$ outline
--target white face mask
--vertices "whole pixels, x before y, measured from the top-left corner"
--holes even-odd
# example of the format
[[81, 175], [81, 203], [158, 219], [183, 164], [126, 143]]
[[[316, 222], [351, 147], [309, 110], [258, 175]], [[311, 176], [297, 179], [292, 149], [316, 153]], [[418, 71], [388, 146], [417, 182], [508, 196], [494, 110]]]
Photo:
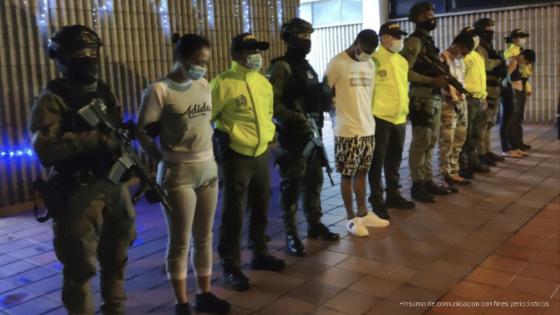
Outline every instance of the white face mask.
[[477, 48], [480, 43], [480, 39], [479, 36], [475, 36], [473, 37], [474, 45], [473, 50]]
[[398, 53], [399, 52], [403, 49], [404, 45], [404, 40], [402, 39], [398, 40], [393, 40], [390, 48], [388, 49], [394, 53]]
[[518, 45], [521, 46], [525, 46], [526, 42], [527, 39], [525, 38], [519, 38], [518, 41]]
[[207, 71], [206, 67], [199, 66], [197, 65], [190, 65], [188, 71], [185, 73], [188, 78], [195, 81], [201, 79], [205, 75]]
[[254, 54], [248, 55], [247, 60], [247, 67], [253, 71], [258, 71], [261, 69], [263, 61], [262, 58], [261, 54], [258, 53]]
[[371, 60], [371, 54], [368, 54], [363, 52], [356, 56], [356, 58], [361, 62], [365, 62], [369, 60], [370, 58]]

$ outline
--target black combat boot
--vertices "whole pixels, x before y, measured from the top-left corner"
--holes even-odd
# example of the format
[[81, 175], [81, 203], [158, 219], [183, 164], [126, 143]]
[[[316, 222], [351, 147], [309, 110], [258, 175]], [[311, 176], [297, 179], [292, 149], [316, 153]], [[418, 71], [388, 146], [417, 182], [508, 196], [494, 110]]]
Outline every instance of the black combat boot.
[[388, 192], [387, 197], [385, 204], [387, 208], [406, 209], [414, 209], [416, 204], [412, 201], [406, 199], [399, 193], [389, 193]]
[[296, 233], [291, 233], [286, 235], [286, 252], [288, 255], [300, 257], [305, 256], [306, 252], [305, 253], [305, 248], [303, 244]]
[[411, 190], [411, 197], [416, 200], [424, 202], [434, 203], [435, 201], [434, 196], [428, 192], [424, 184], [424, 182], [413, 182], [413, 184]]
[[429, 180], [425, 182], [426, 191], [427, 190], [430, 194], [435, 195], [449, 195], [451, 192], [448, 188], [441, 185], [436, 184], [433, 180]]
[[326, 241], [336, 241], [340, 239], [340, 235], [337, 233], [331, 232], [329, 228], [325, 225], [321, 223], [308, 227], [308, 237], [311, 239], [318, 239]]

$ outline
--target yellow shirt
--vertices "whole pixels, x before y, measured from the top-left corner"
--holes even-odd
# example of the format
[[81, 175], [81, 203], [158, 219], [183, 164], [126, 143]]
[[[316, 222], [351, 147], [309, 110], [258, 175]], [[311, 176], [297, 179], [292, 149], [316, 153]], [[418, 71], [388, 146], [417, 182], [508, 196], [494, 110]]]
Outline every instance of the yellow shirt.
[[485, 99], [487, 95], [486, 87], [487, 80], [486, 76], [485, 61], [482, 55], [476, 51], [472, 51], [472, 52], [466, 55], [464, 59], [465, 67], [465, 72], [464, 85], [465, 89], [471, 93], [475, 98], [480, 99]]
[[273, 88], [267, 79], [257, 71], [251, 71], [246, 67], [234, 62], [230, 69], [222, 73], [211, 81], [212, 116], [216, 123], [216, 128], [228, 134], [230, 139], [229, 146], [234, 151], [243, 155], [254, 157], [261, 155], [267, 150], [269, 143], [274, 139], [275, 126], [272, 120], [273, 114]]
[[532, 87], [528, 79], [532, 75], [533, 71], [532, 63], [527, 65], [520, 68], [521, 75], [523, 79], [526, 79], [525, 86], [525, 91], [528, 93], [532, 93]]
[[376, 70], [375, 85], [373, 95], [372, 107], [373, 115], [378, 118], [388, 121], [394, 124], [402, 124], [406, 122], [406, 117], [409, 111], [408, 84], [408, 61], [400, 54], [391, 52], [381, 45], [380, 48], [374, 53], [372, 57], [376, 65]]

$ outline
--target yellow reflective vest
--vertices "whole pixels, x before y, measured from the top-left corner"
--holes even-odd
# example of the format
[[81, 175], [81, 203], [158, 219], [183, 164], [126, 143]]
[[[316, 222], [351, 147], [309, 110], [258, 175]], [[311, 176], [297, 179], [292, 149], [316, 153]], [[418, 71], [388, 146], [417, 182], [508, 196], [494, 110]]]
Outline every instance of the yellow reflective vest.
[[483, 56], [475, 50], [465, 56], [464, 61], [465, 67], [465, 71], [464, 86], [466, 90], [472, 94], [474, 98], [481, 99], [485, 99], [487, 95], [487, 82], [485, 65], [485, 61]]
[[272, 120], [273, 114], [273, 90], [271, 84], [263, 75], [256, 71], [252, 71], [239, 63], [233, 62], [231, 68], [219, 75], [211, 81], [212, 107], [212, 116], [217, 129], [228, 134], [230, 139], [229, 147], [236, 152], [243, 155], [254, 157], [263, 154], [274, 137], [275, 131], [275, 126]]
[[503, 54], [505, 59], [507, 60], [513, 57], [514, 57], [518, 56], [521, 52], [521, 47], [513, 43], [512, 42], [504, 52]]
[[373, 60], [376, 65], [376, 70], [375, 85], [373, 95], [372, 107], [373, 115], [378, 118], [388, 121], [394, 124], [402, 124], [406, 122], [406, 117], [409, 111], [408, 84], [408, 76], [409, 66], [407, 61], [400, 53], [393, 53], [381, 46], [372, 56]]

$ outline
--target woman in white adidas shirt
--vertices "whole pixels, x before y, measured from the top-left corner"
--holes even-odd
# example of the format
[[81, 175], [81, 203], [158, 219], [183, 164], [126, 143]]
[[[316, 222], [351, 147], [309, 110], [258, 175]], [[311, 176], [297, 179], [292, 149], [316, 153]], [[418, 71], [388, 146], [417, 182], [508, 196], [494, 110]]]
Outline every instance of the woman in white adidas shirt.
[[[209, 85], [204, 77], [210, 53], [208, 40], [198, 35], [188, 34], [181, 37], [174, 35], [174, 64], [170, 72], [163, 78], [151, 84], [144, 92], [138, 118], [138, 127], [146, 133], [147, 137], [141, 137], [140, 142], [143, 150], [158, 162], [158, 181], [167, 192], [173, 211], [166, 214], [169, 238], [166, 269], [177, 300], [175, 314], [179, 315], [190, 314], [187, 296], [187, 260], [191, 234], [193, 247], [192, 261], [197, 281], [197, 293], [195, 303], [195, 309], [200, 312], [223, 314], [229, 312], [230, 306], [227, 302], [216, 297], [210, 291], [210, 284], [212, 268], [212, 229], [218, 194], [217, 169], [212, 149], [211, 100]], [[159, 146], [156, 140], [159, 136]]]

